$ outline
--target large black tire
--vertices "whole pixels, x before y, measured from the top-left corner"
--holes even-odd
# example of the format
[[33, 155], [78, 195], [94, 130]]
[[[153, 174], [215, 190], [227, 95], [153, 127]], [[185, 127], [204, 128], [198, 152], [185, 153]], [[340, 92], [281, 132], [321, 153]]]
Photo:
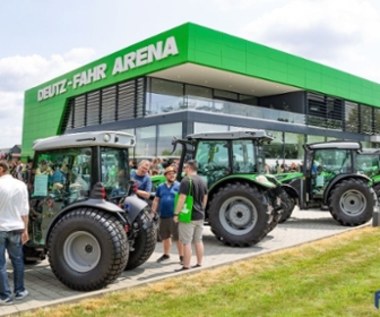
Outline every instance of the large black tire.
[[373, 188], [376, 194], [378, 200], [380, 203], [380, 183], [379, 183], [375, 185], [374, 184]]
[[219, 240], [228, 245], [241, 247], [255, 244], [262, 240], [270, 230], [270, 225], [273, 219], [273, 209], [268, 207], [268, 203], [266, 197], [255, 188], [245, 183], [232, 183], [220, 188], [213, 198], [209, 205], [208, 213], [210, 226], [212, 231]]
[[279, 219], [279, 223], [283, 223], [289, 219], [290, 218], [295, 207], [295, 199], [285, 192], [283, 192], [281, 196], [282, 203], [281, 204], [283, 208], [283, 210], [281, 214]]
[[90, 208], [82, 208], [70, 212], [63, 216], [53, 227], [48, 243], [48, 251], [49, 261], [53, 272], [62, 283], [75, 290], [82, 291], [90, 291], [100, 289], [112, 282], [122, 273], [127, 263], [129, 251], [129, 246], [126, 234], [124, 229], [120, 222], [111, 214]]
[[271, 193], [272, 198], [269, 200], [272, 200], [272, 207], [274, 208], [273, 213], [273, 218], [269, 226], [269, 231], [272, 231], [280, 222], [283, 216], [283, 213], [287, 210], [288, 206], [288, 201], [289, 197], [285, 190], [279, 187], [272, 192]]
[[130, 249], [129, 258], [127, 264], [125, 268], [127, 270], [133, 269], [141, 265], [147, 261], [154, 251], [156, 245], [157, 231], [157, 227], [153, 220], [149, 214], [149, 209], [146, 208], [138, 215], [135, 222], [132, 226], [134, 230], [138, 230], [134, 241], [130, 241], [132, 245], [131, 245]]
[[364, 223], [370, 220], [372, 217], [374, 205], [374, 197], [368, 185], [364, 182], [358, 179], [346, 179], [336, 185], [332, 191], [328, 201], [330, 213], [336, 221], [345, 226], [356, 226]]

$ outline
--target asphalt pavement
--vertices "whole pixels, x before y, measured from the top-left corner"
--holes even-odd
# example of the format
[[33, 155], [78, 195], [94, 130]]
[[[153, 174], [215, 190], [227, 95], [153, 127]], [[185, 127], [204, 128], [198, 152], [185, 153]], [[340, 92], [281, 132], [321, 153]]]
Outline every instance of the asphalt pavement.
[[[152, 257], [145, 263], [132, 271], [126, 271], [113, 283], [101, 290], [90, 292], [79, 292], [70, 289], [57, 280], [50, 268], [47, 260], [33, 266], [26, 266], [25, 277], [25, 284], [31, 295], [21, 301], [15, 301], [12, 305], [0, 306], [0, 316], [6, 316], [26, 311], [49, 306], [73, 302], [106, 293], [138, 286], [181, 274], [190, 274], [195, 272], [249, 258], [265, 253], [298, 245], [335, 235], [350, 230], [355, 230], [356, 228], [342, 226], [332, 219], [329, 212], [313, 210], [303, 211], [295, 210], [292, 217], [285, 223], [279, 225], [260, 242], [254, 246], [245, 248], [233, 248], [224, 245], [215, 238], [211, 232], [209, 227], [205, 227], [204, 241], [205, 245], [205, 256], [202, 268], [193, 269], [183, 272], [177, 273], [173, 271], [180, 267], [174, 244], [171, 259], [160, 264], [155, 262], [162, 254], [162, 243], [158, 243]], [[9, 269], [10, 281], [12, 281], [12, 270], [9, 262]], [[193, 251], [192, 264], [195, 264], [195, 256]]]

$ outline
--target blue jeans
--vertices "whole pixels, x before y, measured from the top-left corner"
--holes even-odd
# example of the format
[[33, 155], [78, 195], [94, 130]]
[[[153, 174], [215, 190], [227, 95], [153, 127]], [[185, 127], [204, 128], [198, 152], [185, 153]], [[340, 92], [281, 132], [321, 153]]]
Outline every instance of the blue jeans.
[[6, 261], [5, 252], [7, 250], [10, 259], [14, 270], [13, 274], [14, 288], [14, 294], [25, 290], [24, 285], [24, 269], [23, 248], [21, 240], [21, 232], [17, 232], [13, 231], [9, 232], [0, 231], [0, 298], [5, 299], [11, 297], [12, 293], [9, 284], [7, 270], [7, 265]]

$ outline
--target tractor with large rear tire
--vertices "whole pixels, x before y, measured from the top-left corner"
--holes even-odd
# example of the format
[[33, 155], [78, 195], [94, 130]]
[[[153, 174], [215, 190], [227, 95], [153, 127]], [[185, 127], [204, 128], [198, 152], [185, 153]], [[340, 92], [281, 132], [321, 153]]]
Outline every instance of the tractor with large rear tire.
[[333, 141], [329, 142], [317, 143], [304, 145], [305, 153], [303, 168], [302, 173], [294, 172], [276, 175], [277, 180], [283, 184], [288, 196], [289, 202], [281, 217], [280, 222], [285, 222], [291, 215], [296, 202], [301, 210], [316, 207], [325, 210], [329, 210], [333, 218], [342, 225], [347, 226], [356, 226], [369, 221], [372, 217], [374, 210], [378, 208], [378, 201], [375, 193], [372, 187], [374, 182], [363, 169], [363, 164], [359, 164], [359, 161], [364, 159], [361, 144], [358, 142], [340, 141]]
[[[188, 135], [185, 139], [173, 139], [174, 152], [178, 143], [183, 147], [178, 170], [181, 171], [185, 162], [190, 159], [196, 160], [198, 164], [198, 175], [203, 177], [208, 186], [208, 201], [206, 209], [206, 220], [217, 239], [228, 245], [235, 246], [249, 246], [259, 242], [276, 226], [280, 218], [283, 206], [281, 198], [287, 195], [276, 182], [264, 176], [264, 161], [263, 144], [274, 139], [263, 130], [248, 130], [232, 132], [211, 132]], [[182, 176], [180, 171], [177, 175], [179, 180]]]
[[134, 268], [144, 263], [154, 251], [156, 242], [156, 227], [152, 218], [148, 204], [133, 194], [129, 173], [129, 156], [128, 149], [135, 145], [135, 137], [127, 133], [112, 131], [99, 131], [63, 135], [37, 140], [33, 147], [35, 153], [32, 165], [28, 170], [27, 182], [30, 195], [29, 240], [24, 246], [24, 258], [27, 263], [35, 262], [47, 256], [53, 272], [62, 283], [75, 290], [88, 291], [99, 289], [114, 281], [125, 270]]

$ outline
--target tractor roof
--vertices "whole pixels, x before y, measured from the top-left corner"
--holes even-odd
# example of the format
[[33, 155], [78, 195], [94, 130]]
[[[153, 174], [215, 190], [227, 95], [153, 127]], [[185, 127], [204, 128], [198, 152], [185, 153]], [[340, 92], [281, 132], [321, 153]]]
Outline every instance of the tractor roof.
[[187, 136], [186, 138], [189, 140], [197, 139], [216, 140], [227, 140], [248, 139], [259, 139], [270, 142], [274, 138], [267, 134], [265, 130], [241, 130], [243, 131], [223, 132], [209, 132], [193, 134]]
[[379, 155], [380, 157], [380, 149], [378, 148], [366, 148], [362, 150], [362, 154], [364, 154]]
[[309, 144], [305, 145], [305, 149], [306, 148], [310, 150], [321, 149], [340, 149], [357, 150], [361, 150], [361, 144], [360, 142], [350, 141], [333, 141], [329, 142], [325, 142]]
[[33, 150], [37, 151], [73, 147], [96, 146], [107, 146], [112, 147], [127, 148], [135, 146], [135, 137], [131, 134], [119, 131], [94, 131], [90, 132], [85, 132], [55, 136], [43, 139], [39, 139], [35, 141], [33, 146]]

